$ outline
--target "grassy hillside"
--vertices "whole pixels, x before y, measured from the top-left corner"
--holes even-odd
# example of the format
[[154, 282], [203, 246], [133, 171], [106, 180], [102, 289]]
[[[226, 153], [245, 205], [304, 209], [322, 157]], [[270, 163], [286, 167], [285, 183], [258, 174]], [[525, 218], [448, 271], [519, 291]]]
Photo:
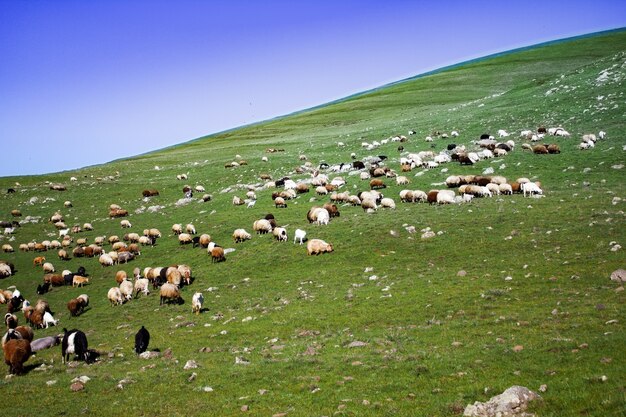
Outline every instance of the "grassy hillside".
[[[612, 252], [610, 242], [626, 245], [624, 202], [626, 31], [621, 31], [534, 48], [460, 66], [422, 78], [416, 78], [309, 111], [207, 137], [153, 153], [80, 170], [42, 176], [1, 178], [0, 218], [10, 221], [13, 208], [21, 210], [23, 225], [0, 242], [12, 244], [16, 252], [0, 254], [17, 267], [16, 275], [0, 280], [0, 289], [14, 285], [33, 303], [44, 272], [31, 264], [34, 257], [43, 254], [59, 271], [86, 266], [91, 281], [85, 288], [57, 287], [45, 296], [60, 322], [59, 328], [36, 330], [36, 338], [56, 334], [62, 327], [82, 329], [101, 356], [97, 364], [61, 364], [60, 346], [39, 353], [28, 361], [28, 374], [0, 380], [0, 391], [19, 406], [19, 415], [211, 415], [298, 416], [461, 415], [466, 404], [486, 400], [512, 385], [548, 388], [531, 410], [542, 416], [625, 415], [624, 292], [608, 276], [626, 264], [624, 248]], [[276, 209], [260, 174], [310, 181], [312, 172], [295, 173], [306, 162], [335, 164], [374, 155], [387, 155], [386, 165], [400, 173], [399, 157], [407, 152], [442, 151], [451, 142], [471, 148], [482, 132], [495, 135], [499, 128], [511, 132], [517, 147], [506, 156], [463, 167], [454, 162], [429, 170], [418, 168], [406, 174], [412, 183], [404, 187], [387, 178], [384, 194], [394, 199], [398, 208], [367, 214], [359, 207], [340, 206], [341, 214], [326, 226], [310, 225], [305, 217], [309, 208], [330, 200], [311, 191], [287, 202], [288, 208]], [[58, 210], [69, 225], [93, 223], [94, 231], [75, 233], [73, 238], [119, 235], [158, 227], [164, 236], [129, 264], [102, 268], [96, 258], [59, 261], [55, 250], [40, 253], [18, 251], [18, 244], [58, 238], [58, 231], [47, 220]], [[425, 190], [441, 188], [448, 175], [480, 174], [489, 168], [511, 181], [523, 176], [541, 182], [545, 197], [495, 196], [460, 205], [401, 204], [398, 195], [403, 188]], [[112, 308], [105, 297], [117, 270], [171, 265], [190, 264], [196, 280], [182, 291], [185, 304], [160, 306], [157, 292]], [[204, 249], [181, 246], [170, 230], [173, 223], [191, 223], [223, 247], [235, 249], [223, 263], [214, 264]], [[565, 127], [571, 138], [545, 137], [545, 143], [559, 143], [561, 154], [539, 156], [523, 150], [519, 131], [541, 125]], [[278, 244], [270, 235], [253, 235], [252, 240], [234, 245], [231, 236], [236, 227], [252, 232], [252, 222], [271, 212], [288, 229], [290, 241]], [[296, 227], [334, 244], [334, 253], [313, 257], [292, 241]], [[150, 349], [162, 351], [158, 359], [140, 360], [133, 352], [133, 337], [143, 324], [152, 334]], [[70, 318], [65, 303], [82, 292], [90, 295], [90, 306], [80, 317]], [[178, 205], [184, 184], [204, 186], [212, 201], [202, 202], [198, 192], [189, 204]], [[368, 152], [360, 144], [405, 134], [412, 129], [401, 155], [394, 141]], [[115, 203], [130, 211], [131, 229], [121, 229], [119, 219], [108, 218], [108, 206]], [[608, 136], [589, 151], [578, 150], [581, 135], [605, 130]], [[342, 175], [352, 195], [369, 188], [357, 175], [328, 173], [329, 178]], [[233, 195], [244, 197], [249, 188], [255, 188], [258, 199], [254, 207], [232, 206]], [[197, 316], [191, 314], [191, 296], [203, 291], [208, 310]], [[79, 393], [70, 392], [71, 380], [84, 374], [91, 379]], [[142, 199], [144, 188], [157, 188], [161, 196]], [[65, 183], [67, 192], [51, 191], [48, 183]], [[225, 170], [224, 164], [244, 159], [249, 164]], [[433, 133], [459, 131], [460, 137], [445, 139]], [[439, 234], [429, 240], [420, 237], [426, 227]], [[188, 359], [197, 361], [198, 369], [183, 370]], [[266, 153], [267, 148], [281, 148], [284, 152]], [[175, 179], [186, 172], [186, 182]]]

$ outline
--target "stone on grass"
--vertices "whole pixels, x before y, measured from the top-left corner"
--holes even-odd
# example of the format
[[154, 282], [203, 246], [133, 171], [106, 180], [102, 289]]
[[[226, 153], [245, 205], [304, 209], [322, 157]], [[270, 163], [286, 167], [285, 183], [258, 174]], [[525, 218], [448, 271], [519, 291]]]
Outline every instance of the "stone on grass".
[[471, 417], [501, 417], [518, 415], [524, 412], [527, 408], [529, 402], [538, 399], [542, 399], [539, 395], [525, 387], [521, 386], [513, 386], [504, 391], [503, 393], [492, 398], [488, 401], [484, 403], [476, 402], [467, 406], [464, 411], [464, 416]]
[[194, 369], [198, 368], [198, 367], [197, 363], [193, 360], [188, 360], [184, 366], [184, 370]]
[[624, 282], [626, 282], [626, 270], [621, 268], [616, 270], [610, 275], [611, 282], [612, 281], [614, 281], [619, 283]]

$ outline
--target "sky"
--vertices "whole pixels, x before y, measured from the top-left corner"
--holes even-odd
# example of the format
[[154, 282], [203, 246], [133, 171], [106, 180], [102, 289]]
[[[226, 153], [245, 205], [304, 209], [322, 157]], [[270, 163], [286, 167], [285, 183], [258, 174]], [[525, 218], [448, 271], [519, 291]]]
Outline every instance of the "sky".
[[502, 51], [558, 39], [626, 26], [626, 1], [540, 0], [513, 1], [327, 0], [226, 0], [107, 0], [0, 0], [0, 142], [5, 154], [0, 166], [0, 177], [58, 172], [99, 164], [181, 143], [198, 137], [305, 109], [448, 65]]

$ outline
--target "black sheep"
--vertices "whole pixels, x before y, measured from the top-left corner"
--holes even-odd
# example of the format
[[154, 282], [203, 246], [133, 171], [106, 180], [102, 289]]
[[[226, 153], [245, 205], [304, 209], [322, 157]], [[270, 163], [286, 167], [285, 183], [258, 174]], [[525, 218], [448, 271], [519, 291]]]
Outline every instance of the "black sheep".
[[147, 329], [143, 325], [140, 330], [136, 333], [135, 338], [135, 353], [140, 354], [146, 351], [149, 345], [150, 335]]
[[72, 352], [79, 360], [83, 360], [87, 363], [91, 362], [94, 356], [92, 352], [88, 348], [88, 344], [86, 336], [82, 331], [75, 329], [69, 331], [64, 328], [64, 334], [62, 342], [62, 362], [68, 362]]

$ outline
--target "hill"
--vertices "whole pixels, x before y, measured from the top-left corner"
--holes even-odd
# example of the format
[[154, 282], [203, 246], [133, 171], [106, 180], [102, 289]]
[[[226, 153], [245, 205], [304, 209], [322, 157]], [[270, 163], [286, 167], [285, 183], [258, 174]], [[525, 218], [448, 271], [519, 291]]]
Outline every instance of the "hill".
[[[27, 362], [27, 375], [0, 380], [1, 391], [19, 405], [19, 414], [164, 415], [461, 415], [466, 404], [486, 400], [513, 385], [547, 389], [530, 410], [542, 416], [587, 415], [624, 415], [624, 287], [609, 280], [611, 272], [624, 266], [625, 221], [624, 212], [624, 78], [626, 74], [626, 31], [616, 31], [527, 49], [457, 66], [427, 76], [411, 79], [311, 110], [203, 138], [152, 153], [75, 171], [39, 176], [0, 179], [2, 189], [15, 189], [1, 196], [2, 220], [9, 221], [11, 209], [21, 210], [20, 226], [1, 240], [16, 250], [1, 257], [15, 265], [16, 274], [0, 281], [0, 288], [16, 286], [28, 300], [47, 299], [60, 326], [37, 330], [35, 338], [57, 334], [62, 327], [82, 329], [101, 356], [96, 364], [60, 363], [60, 347], [40, 352]], [[384, 154], [384, 165], [409, 179], [410, 185], [397, 185], [395, 178], [385, 178], [384, 196], [395, 199], [396, 208], [367, 213], [359, 207], [338, 204], [341, 214], [326, 225], [308, 224], [307, 210], [330, 201], [312, 190], [288, 201], [286, 208], [275, 208], [271, 195], [282, 188], [269, 188], [260, 175], [311, 183], [315, 171], [347, 181], [340, 190], [356, 194], [370, 187], [358, 171], [332, 172], [332, 167], [352, 162], [351, 153], [359, 161]], [[56, 249], [40, 253], [18, 251], [19, 243], [60, 239], [58, 229], [47, 220], [57, 211], [63, 215], [67, 227], [92, 223], [94, 231], [71, 232], [73, 249], [81, 237], [88, 241], [157, 227], [163, 235], [130, 263], [101, 268], [96, 257], [59, 261]], [[448, 175], [481, 175], [492, 172], [512, 182], [522, 177], [541, 182], [543, 197], [531, 198], [518, 194], [476, 198], [468, 204], [400, 203], [399, 191], [445, 189]], [[185, 264], [193, 269], [194, 283], [182, 288], [183, 304], [159, 305], [158, 290], [113, 308], [106, 299], [117, 270]], [[464, 166], [456, 162], [401, 173], [400, 158], [412, 153], [446, 151], [450, 143], [480, 152], [474, 142], [484, 133], [496, 136], [499, 129], [507, 130], [516, 147], [505, 155]], [[90, 281], [84, 288], [58, 287], [40, 297], [34, 292], [44, 273], [32, 264], [35, 256], [44, 256], [60, 271], [86, 267]], [[205, 249], [180, 244], [170, 230], [173, 223], [190, 224], [229, 251], [224, 262], [213, 264]], [[235, 244], [230, 236], [237, 227], [252, 232], [252, 223], [270, 213], [289, 231], [288, 243], [276, 242], [271, 235], [253, 235], [250, 241]], [[547, 136], [537, 143], [558, 143], [561, 154], [538, 155], [523, 149], [522, 129], [536, 131], [538, 126], [565, 128], [571, 137]], [[306, 249], [291, 240], [297, 227], [334, 245], [333, 253], [307, 257]], [[140, 359], [132, 352], [134, 335], [143, 324], [151, 333], [150, 349], [161, 351], [157, 359]], [[80, 317], [69, 317], [66, 302], [82, 293], [90, 295], [90, 306]], [[121, 229], [120, 219], [108, 217], [111, 203], [129, 211], [130, 229]], [[191, 315], [191, 297], [196, 290], [204, 293], [206, 312]], [[578, 149], [583, 134], [608, 133], [589, 150]], [[232, 205], [233, 196], [244, 198], [250, 190], [257, 196], [255, 205]], [[70, 392], [71, 381], [82, 375], [90, 378], [81, 392]], [[183, 185], [205, 188], [184, 200]], [[157, 189], [160, 195], [143, 199], [143, 189]], [[66, 191], [50, 190], [50, 184], [65, 184]], [[188, 360], [196, 361], [197, 369], [182, 369]], [[361, 145], [376, 142], [381, 146], [370, 150]], [[247, 161], [229, 169], [226, 163]], [[406, 143], [390, 139], [406, 135]], [[421, 238], [429, 230], [435, 237]]]

